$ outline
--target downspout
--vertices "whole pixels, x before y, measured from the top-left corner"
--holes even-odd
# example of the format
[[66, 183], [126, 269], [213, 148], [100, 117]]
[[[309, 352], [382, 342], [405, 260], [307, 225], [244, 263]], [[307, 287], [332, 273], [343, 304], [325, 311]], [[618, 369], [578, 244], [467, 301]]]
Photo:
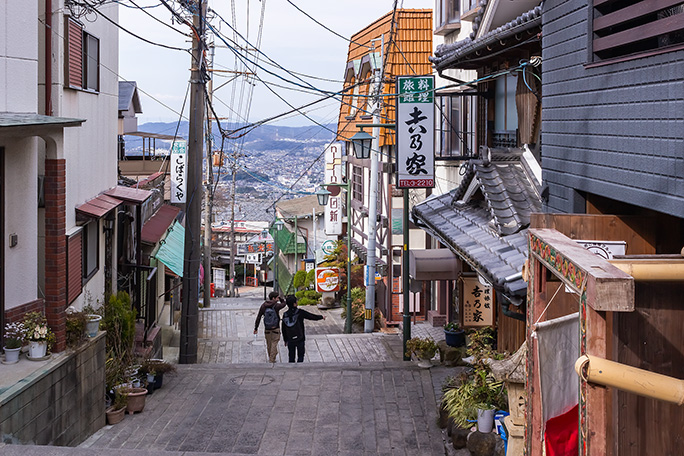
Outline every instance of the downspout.
[[438, 69], [437, 73], [439, 77], [459, 84], [459, 85], [466, 86], [472, 88], [476, 88], [477, 86], [476, 85], [456, 78], [443, 74], [444, 69]]
[[[512, 302], [511, 298], [504, 294], [503, 292], [497, 291], [497, 298], [501, 305], [502, 314], [510, 318], [525, 322], [526, 322], [526, 315], [518, 312], [514, 312], [510, 310], [510, 304], [516, 304]], [[504, 284], [512, 281], [522, 279], [522, 271], [508, 276], [504, 278]]]
[[45, 0], [45, 115], [52, 116], [51, 90], [52, 80], [52, 47], [51, 43], [52, 39], [52, 0]]

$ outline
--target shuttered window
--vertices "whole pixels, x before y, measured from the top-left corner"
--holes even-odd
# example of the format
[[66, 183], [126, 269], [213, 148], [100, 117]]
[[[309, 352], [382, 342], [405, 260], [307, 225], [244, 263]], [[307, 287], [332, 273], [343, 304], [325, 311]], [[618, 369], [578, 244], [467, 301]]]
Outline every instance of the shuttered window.
[[352, 171], [352, 199], [363, 203], [363, 169], [358, 166], [353, 166]]
[[79, 230], [79, 231], [67, 237], [67, 296], [69, 304], [75, 300], [81, 293], [82, 289], [82, 280], [83, 276], [82, 271], [82, 256], [83, 230]]
[[681, 48], [684, 43], [684, 3], [680, 0], [632, 0], [628, 1], [606, 0], [593, 0], [593, 21], [592, 25], [593, 39], [593, 52], [594, 60], [601, 60], [635, 56], [650, 52], [665, 51], [671, 48]]
[[83, 88], [83, 64], [82, 60], [83, 50], [83, 30], [82, 26], [72, 19], [68, 17], [66, 26], [67, 30], [66, 50], [67, 54], [66, 63], [67, 79], [67, 86], [74, 88]]
[[71, 18], [66, 18], [66, 56], [65, 60], [66, 78], [67, 86], [76, 89], [83, 89], [91, 91], [99, 91], [99, 76], [100, 46], [99, 39], [88, 33], [84, 30], [83, 26]]

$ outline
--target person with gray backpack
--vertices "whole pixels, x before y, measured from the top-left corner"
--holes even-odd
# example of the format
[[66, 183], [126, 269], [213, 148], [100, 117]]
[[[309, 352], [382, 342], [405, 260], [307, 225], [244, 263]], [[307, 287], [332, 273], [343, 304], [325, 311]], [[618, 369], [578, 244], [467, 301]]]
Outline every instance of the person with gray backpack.
[[256, 318], [254, 332], [256, 338], [260, 322], [263, 316], [264, 321], [266, 345], [270, 363], [275, 363], [278, 353], [278, 343], [280, 339], [280, 316], [279, 311], [285, 307], [285, 301], [280, 297], [278, 292], [273, 291], [268, 295], [269, 299], [261, 305]]
[[283, 339], [288, 348], [288, 361], [294, 364], [296, 355], [297, 363], [303, 362], [305, 353], [305, 339], [304, 320], [319, 320], [327, 318], [323, 315], [317, 315], [298, 308], [296, 296], [291, 295], [286, 296], [286, 303], [289, 309], [283, 314], [282, 325], [282, 329]]

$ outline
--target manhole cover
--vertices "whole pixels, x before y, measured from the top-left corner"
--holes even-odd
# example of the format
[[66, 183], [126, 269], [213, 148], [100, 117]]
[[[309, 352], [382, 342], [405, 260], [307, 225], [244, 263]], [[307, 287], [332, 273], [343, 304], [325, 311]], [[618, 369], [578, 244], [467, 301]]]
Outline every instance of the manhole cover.
[[274, 382], [274, 378], [270, 376], [260, 375], [247, 374], [247, 375], [231, 378], [230, 382], [237, 385], [243, 385], [258, 386], [267, 385]]

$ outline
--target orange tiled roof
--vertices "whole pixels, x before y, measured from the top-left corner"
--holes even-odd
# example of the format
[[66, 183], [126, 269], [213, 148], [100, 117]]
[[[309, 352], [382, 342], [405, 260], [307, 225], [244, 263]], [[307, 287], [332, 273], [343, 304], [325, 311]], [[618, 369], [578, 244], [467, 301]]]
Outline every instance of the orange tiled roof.
[[[395, 18], [396, 23], [391, 41], [390, 32], [393, 13], [391, 11], [351, 37], [346, 67], [344, 89], [350, 88], [359, 81], [358, 95], [367, 95], [373, 81], [373, 71], [368, 71], [371, 60], [371, 40], [377, 39], [384, 35], [384, 56], [386, 60], [384, 77], [383, 94], [395, 94], [395, 77], [402, 75], [428, 75], [432, 73], [432, 66], [428, 59], [432, 52], [432, 9], [398, 9]], [[372, 119], [362, 119], [361, 116], [370, 116], [366, 113], [368, 97], [354, 97], [354, 93], [352, 89], [345, 91], [340, 110], [338, 125], [339, 140], [343, 141], [354, 135], [358, 130], [356, 123], [371, 123]], [[384, 99], [381, 115], [381, 123], [395, 123], [395, 98], [387, 95]], [[394, 130], [381, 129], [380, 146], [395, 144]], [[375, 42], [375, 51], [380, 52], [381, 40]], [[352, 114], [352, 104], [356, 105], [358, 110]]]

